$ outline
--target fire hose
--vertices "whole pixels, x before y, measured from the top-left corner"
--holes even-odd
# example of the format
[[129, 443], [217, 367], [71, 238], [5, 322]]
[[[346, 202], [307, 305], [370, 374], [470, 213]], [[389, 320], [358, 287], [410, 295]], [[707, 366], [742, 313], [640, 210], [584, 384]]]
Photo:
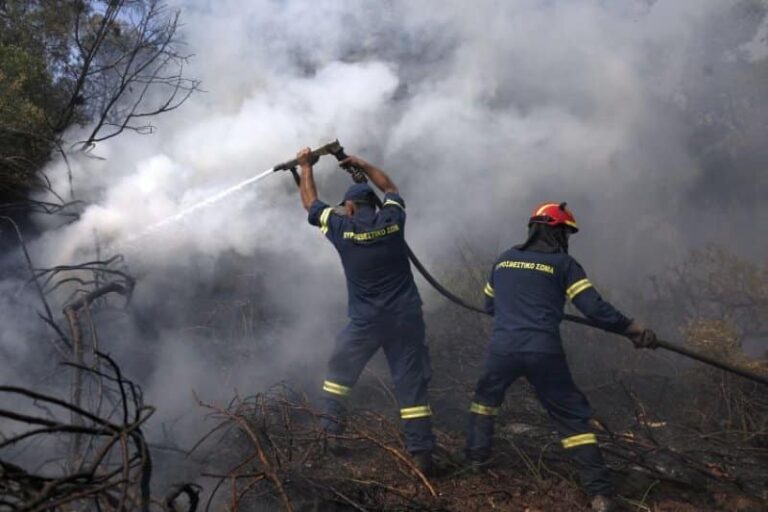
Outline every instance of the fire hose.
[[[655, 346], [670, 351], [737, 375], [761, 384], [768, 386], [768, 378], [745, 369], [730, 364], [721, 360], [658, 338]], [[488, 312], [467, 302], [453, 293], [442, 285], [425, 267], [406, 243], [409, 258], [414, 267], [435, 290], [449, 301], [468, 310], [490, 316]], [[338, 140], [336, 140], [310, 152], [310, 160], [313, 164], [319, 160], [320, 156], [331, 154], [340, 162], [348, 157]], [[273, 167], [273, 171], [290, 171], [298, 187], [300, 178], [296, 170], [298, 159], [293, 159]], [[570, 322], [602, 330], [596, 323], [586, 318], [565, 313], [563, 319]], [[360, 169], [350, 165], [345, 165], [341, 167], [349, 173], [354, 181], [358, 183], [367, 181], [365, 173]], [[381, 201], [376, 197], [377, 207], [381, 208]]]

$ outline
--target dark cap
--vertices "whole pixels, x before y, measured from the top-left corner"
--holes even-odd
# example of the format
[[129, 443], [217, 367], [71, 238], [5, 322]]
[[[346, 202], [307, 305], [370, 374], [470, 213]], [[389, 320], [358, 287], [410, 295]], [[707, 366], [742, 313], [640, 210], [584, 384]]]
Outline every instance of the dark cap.
[[372, 188], [366, 183], [356, 183], [348, 188], [344, 195], [341, 205], [342, 204], [347, 201], [366, 201], [374, 204], [376, 196]]

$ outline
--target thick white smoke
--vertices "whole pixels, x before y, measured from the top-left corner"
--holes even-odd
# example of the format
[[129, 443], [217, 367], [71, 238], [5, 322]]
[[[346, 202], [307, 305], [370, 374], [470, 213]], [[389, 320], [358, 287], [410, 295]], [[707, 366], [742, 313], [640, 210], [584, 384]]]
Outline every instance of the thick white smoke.
[[[688, 249], [709, 240], [729, 244], [749, 255], [765, 254], [767, 239], [754, 240], [754, 231], [722, 228], [768, 220], [758, 201], [710, 209], [693, 201], [690, 192], [702, 186], [702, 172], [689, 154], [686, 126], [687, 89], [703, 65], [728, 61], [728, 54], [701, 55], [713, 19], [726, 17], [738, 0], [612, 1], [580, 0], [460, 1], [254, 0], [179, 0], [188, 47], [195, 54], [186, 73], [202, 80], [204, 90], [180, 109], [157, 120], [155, 136], [127, 134], [99, 145], [93, 152], [104, 159], [79, 158], [72, 161], [75, 196], [91, 204], [77, 223], [48, 231], [31, 246], [38, 266], [74, 263], [92, 256], [96, 240], [105, 251], [118, 246], [139, 279], [134, 305], [159, 326], [152, 332], [157, 348], [152, 363], [144, 366], [129, 347], [147, 333], [136, 328], [111, 329], [113, 349], [146, 370], [147, 401], [158, 406], [160, 422], [194, 407], [191, 390], [225, 397], [234, 387], [250, 392], [279, 376], [284, 361], [317, 368], [343, 319], [344, 283], [335, 252], [307, 222], [289, 175], [276, 175], [169, 228], [129, 245], [120, 245], [149, 226], [294, 155], [299, 148], [339, 138], [348, 150], [377, 163], [391, 174], [409, 205], [408, 239], [427, 263], [446, 259], [457, 243], [507, 245], [523, 238], [527, 214], [538, 202], [568, 200], [582, 227], [572, 250], [599, 284], [631, 286], [671, 263]], [[183, 314], [212, 297], [221, 273], [257, 278], [261, 301], [291, 321], [270, 329], [274, 359], [263, 365], [254, 354], [236, 369], [214, 367], [210, 353], [220, 346], [197, 338], [199, 333], [175, 330], [169, 318], [152, 319], [153, 310]], [[335, 202], [348, 182], [332, 161], [321, 161], [317, 172], [321, 198]], [[60, 161], [49, 170], [58, 191], [68, 193], [68, 176]], [[743, 35], [754, 59], [763, 58], [757, 32]]]

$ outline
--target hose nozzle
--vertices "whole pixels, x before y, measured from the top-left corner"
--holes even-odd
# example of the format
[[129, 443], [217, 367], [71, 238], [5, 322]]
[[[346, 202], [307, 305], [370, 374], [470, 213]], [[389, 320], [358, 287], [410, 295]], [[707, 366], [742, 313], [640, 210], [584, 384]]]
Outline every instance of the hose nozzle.
[[[317, 162], [321, 156], [331, 154], [340, 162], [346, 159], [348, 156], [345, 152], [343, 147], [337, 139], [320, 147], [310, 152], [310, 162], [313, 164]], [[290, 171], [298, 186], [300, 181], [296, 168], [298, 165], [298, 159], [296, 158], [277, 165], [273, 167], [273, 171]], [[363, 171], [355, 166], [351, 165], [345, 165], [341, 167], [350, 174], [354, 182], [359, 183], [367, 182], [367, 177]]]
[[[335, 156], [339, 151], [343, 153], [343, 148], [337, 139], [316, 149], [311, 151], [310, 156], [310, 160], [313, 164], [317, 162], [321, 156], [332, 154]], [[273, 171], [289, 171], [296, 168], [298, 165], [298, 159], [294, 157], [294, 159], [281, 163], [273, 167]]]

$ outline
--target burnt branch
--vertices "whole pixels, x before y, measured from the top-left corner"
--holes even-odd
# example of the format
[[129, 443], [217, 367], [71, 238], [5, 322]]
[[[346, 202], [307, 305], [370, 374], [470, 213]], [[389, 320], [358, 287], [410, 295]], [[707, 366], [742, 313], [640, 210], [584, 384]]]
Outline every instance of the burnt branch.
[[[190, 56], [179, 52], [180, 42], [177, 38], [179, 23], [179, 12], [170, 11], [162, 1], [149, 0], [138, 6], [134, 3], [115, 2], [117, 11], [112, 19], [105, 15], [104, 24], [110, 30], [119, 32], [119, 36], [99, 38], [103, 32], [99, 30], [93, 44], [98, 47], [98, 53], [94, 58], [97, 62], [92, 66], [93, 60], [83, 59], [90, 64], [82, 68], [84, 83], [90, 84], [90, 89], [82, 91], [88, 104], [99, 106], [93, 110], [93, 126], [88, 136], [74, 145], [85, 152], [93, 148], [95, 144], [117, 136], [127, 130], [146, 134], [154, 132], [154, 125], [144, 120], [177, 109], [199, 88], [200, 81], [184, 77], [184, 67]], [[84, 52], [89, 56], [94, 52], [92, 47]], [[128, 24], [120, 21], [126, 17], [132, 21]]]
[[[66, 414], [57, 414], [53, 418], [0, 409], [0, 417], [7, 421], [33, 427], [5, 439], [0, 444], [0, 451], [14, 445], [33, 444], [50, 437], [89, 436], [95, 441], [88, 453], [83, 454], [83, 463], [76, 469], [60, 469], [52, 474], [40, 474], [0, 459], [0, 488], [3, 492], [4, 504], [11, 510], [49, 510], [57, 507], [86, 508], [86, 502], [96, 503], [103, 510], [148, 509], [150, 501], [151, 458], [141, 428], [155, 410], [141, 402], [141, 393], [135, 392], [136, 385], [122, 376], [116, 364], [104, 354], [96, 354], [104, 361], [109, 381], [115, 385], [126, 412], [120, 422], [114, 422], [56, 396], [14, 386], [0, 386], [0, 396], [13, 396], [46, 406], [49, 410], [75, 414], [83, 421], [75, 422], [63, 419]], [[130, 408], [136, 413], [131, 417], [126, 413]], [[90, 368], [82, 368], [86, 373]]]

